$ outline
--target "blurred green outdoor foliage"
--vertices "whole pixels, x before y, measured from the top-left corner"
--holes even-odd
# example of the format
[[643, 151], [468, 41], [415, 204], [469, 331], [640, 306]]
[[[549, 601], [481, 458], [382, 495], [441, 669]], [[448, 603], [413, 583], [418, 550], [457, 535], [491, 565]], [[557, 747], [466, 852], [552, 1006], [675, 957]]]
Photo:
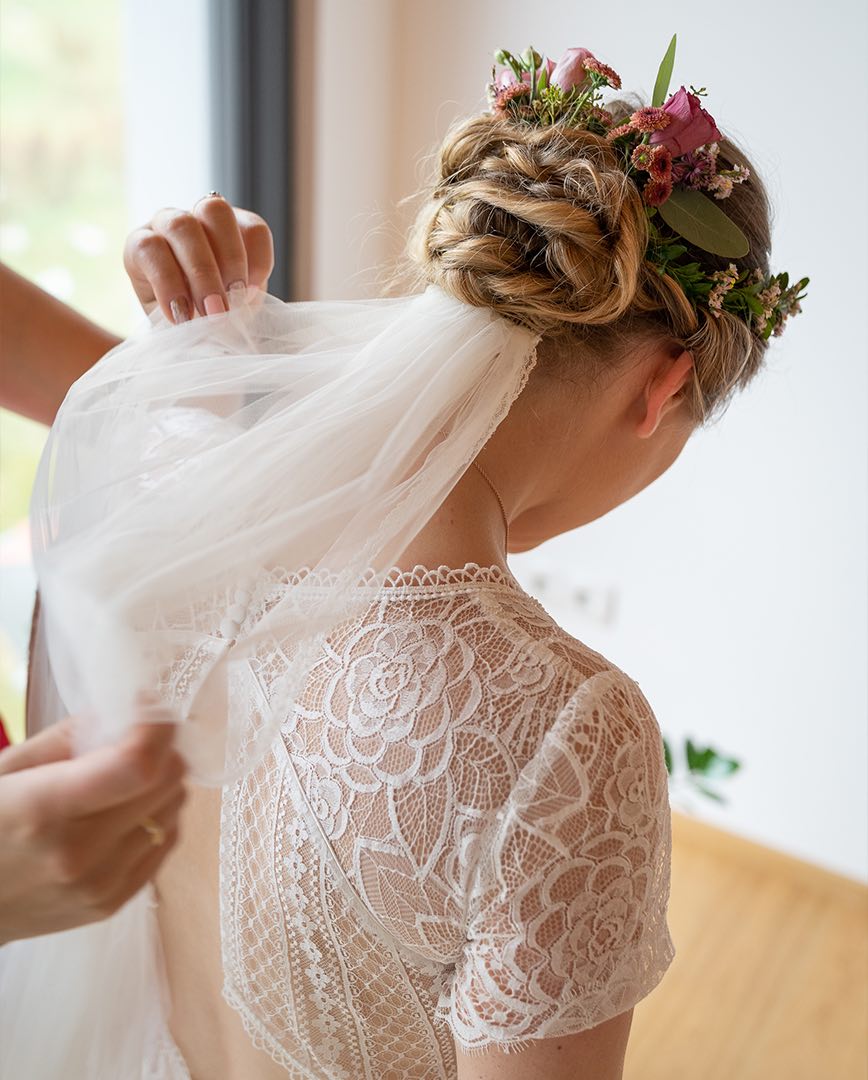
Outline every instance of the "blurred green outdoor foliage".
[[[121, 0], [0, 0], [0, 260], [118, 335], [132, 330], [131, 290], [122, 267], [122, 247], [127, 232], [126, 187], [124, 172], [124, 108], [122, 82]], [[0, 409], [0, 541], [26, 517], [34, 474], [45, 436], [45, 427]], [[14, 641], [9, 632], [10, 614], [6, 610], [0, 628], [0, 710], [16, 740], [23, 736], [23, 669], [26, 659], [20, 638]], [[0, 569], [0, 595], [17, 597], [20, 590], [4, 587], [2, 577], [23, 572], [6, 562]]]

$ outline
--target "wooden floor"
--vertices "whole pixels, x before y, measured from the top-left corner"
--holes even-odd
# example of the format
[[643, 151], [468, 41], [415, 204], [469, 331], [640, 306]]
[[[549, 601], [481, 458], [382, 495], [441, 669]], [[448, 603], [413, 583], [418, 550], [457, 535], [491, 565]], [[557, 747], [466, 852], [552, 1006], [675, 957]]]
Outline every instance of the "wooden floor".
[[672, 811], [673, 856], [669, 927], [678, 954], [658, 987], [635, 1008], [624, 1073], [625, 1080], [868, 1080], [868, 887], [705, 824], [688, 815]]

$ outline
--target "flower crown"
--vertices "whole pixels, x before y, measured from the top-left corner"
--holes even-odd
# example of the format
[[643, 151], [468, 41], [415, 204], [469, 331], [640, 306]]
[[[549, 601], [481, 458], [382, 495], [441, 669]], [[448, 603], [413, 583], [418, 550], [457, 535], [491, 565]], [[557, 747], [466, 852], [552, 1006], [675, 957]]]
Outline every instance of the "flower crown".
[[719, 169], [717, 161], [721, 132], [699, 101], [706, 88], [682, 87], [665, 101], [673, 68], [676, 40], [674, 34], [658, 71], [651, 105], [634, 111], [627, 121], [615, 126], [612, 114], [602, 106], [599, 87], [621, 88], [620, 76], [585, 48], [569, 48], [557, 62], [541, 56], [530, 46], [519, 58], [504, 49], [497, 50], [493, 59], [506, 67], [497, 76], [495, 66], [486, 88], [493, 115], [544, 126], [557, 123], [584, 128], [601, 136], [622, 152], [624, 169], [641, 191], [650, 230], [646, 259], [654, 264], [658, 274], [674, 277], [696, 308], [703, 304], [715, 318], [724, 310], [742, 318], [761, 339], [782, 333], [786, 318], [799, 312], [808, 276], [789, 286], [786, 271], [765, 277], [759, 268], [740, 270], [735, 262], [710, 274], [697, 262], [682, 259], [688, 249], [676, 240], [683, 238], [693, 246], [723, 257], [740, 258], [748, 253], [751, 245], [742, 231], [704, 191], [721, 201], [730, 195], [734, 185], [750, 180], [750, 170], [742, 165]]

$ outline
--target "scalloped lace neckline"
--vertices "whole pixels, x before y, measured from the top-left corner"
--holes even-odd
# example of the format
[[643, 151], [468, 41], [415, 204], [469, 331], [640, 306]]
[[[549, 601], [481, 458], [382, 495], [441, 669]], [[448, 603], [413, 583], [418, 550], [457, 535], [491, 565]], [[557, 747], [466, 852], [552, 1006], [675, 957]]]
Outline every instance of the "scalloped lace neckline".
[[[509, 569], [496, 564], [483, 565], [470, 560], [461, 567], [451, 567], [445, 564], [432, 568], [418, 562], [410, 569], [404, 569], [394, 566], [388, 569], [381, 585], [374, 580], [380, 572], [369, 566], [358, 580], [356, 587], [369, 590], [380, 589], [394, 591], [436, 589], [459, 589], [464, 586], [481, 584], [504, 587], [525, 597], [532, 599]], [[326, 568], [312, 569], [306, 566], [293, 571], [277, 566], [268, 571], [267, 576], [273, 586], [297, 584], [303, 580], [308, 580], [308, 587], [325, 587], [334, 581], [337, 573]]]

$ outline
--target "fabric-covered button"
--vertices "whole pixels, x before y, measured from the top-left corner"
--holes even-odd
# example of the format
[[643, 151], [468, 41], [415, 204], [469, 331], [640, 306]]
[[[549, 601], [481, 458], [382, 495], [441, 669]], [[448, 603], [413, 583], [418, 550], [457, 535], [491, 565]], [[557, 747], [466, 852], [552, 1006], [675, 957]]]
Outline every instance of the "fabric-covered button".
[[238, 632], [239, 624], [235, 621], [225, 616], [221, 621], [219, 629], [221, 634], [224, 638], [234, 638]]

